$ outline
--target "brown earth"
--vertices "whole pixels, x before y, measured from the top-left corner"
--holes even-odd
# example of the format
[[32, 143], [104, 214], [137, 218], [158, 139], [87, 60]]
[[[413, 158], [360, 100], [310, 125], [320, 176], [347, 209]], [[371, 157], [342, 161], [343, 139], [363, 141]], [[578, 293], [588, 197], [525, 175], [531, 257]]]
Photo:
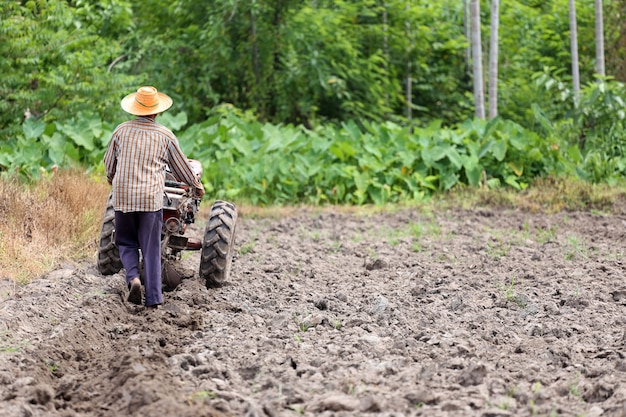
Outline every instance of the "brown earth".
[[[430, 214], [414, 210], [365, 215], [303, 210], [277, 219], [240, 216], [232, 275], [226, 286], [207, 290], [197, 275], [199, 253], [189, 251], [179, 267], [190, 276], [175, 291], [166, 293], [163, 307], [153, 312], [127, 303], [122, 274], [106, 277], [97, 274], [94, 261], [66, 266], [21, 288], [4, 279], [0, 285], [0, 416], [368, 416], [626, 416], [626, 349], [625, 216], [586, 213], [534, 214], [511, 210], [486, 209], [469, 211], [449, 210]], [[188, 233], [201, 236], [202, 223]]]

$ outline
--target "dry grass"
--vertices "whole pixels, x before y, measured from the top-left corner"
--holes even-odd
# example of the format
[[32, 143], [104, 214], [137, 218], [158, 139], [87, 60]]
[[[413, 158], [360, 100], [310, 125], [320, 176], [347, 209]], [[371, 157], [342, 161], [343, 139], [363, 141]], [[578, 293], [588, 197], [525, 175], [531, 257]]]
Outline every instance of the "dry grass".
[[93, 256], [97, 249], [97, 240], [101, 224], [101, 218], [110, 188], [106, 182], [91, 178], [85, 172], [69, 171], [62, 171], [47, 176], [35, 184], [27, 185], [14, 180], [10, 181], [4, 180], [0, 182], [0, 215], [3, 220], [0, 224], [0, 277], [8, 277], [18, 282], [26, 282], [52, 269], [58, 264]]
[[490, 207], [513, 208], [531, 212], [554, 213], [564, 211], [591, 211], [618, 214], [622, 214], [625, 210], [626, 186], [622, 184], [611, 186], [607, 184], [594, 184], [576, 179], [547, 177], [539, 179], [523, 191], [519, 192], [508, 188], [506, 189], [492, 190], [485, 187], [473, 188], [459, 188], [443, 194], [433, 199], [433, 204], [455, 207], [467, 208]]
[[[50, 175], [30, 186], [14, 181], [0, 181], [0, 278], [6, 277], [21, 283], [42, 275], [62, 263], [86, 258], [95, 261], [103, 211], [111, 187], [101, 178], [94, 178], [81, 171], [66, 171]], [[491, 190], [484, 188], [458, 188], [421, 203], [399, 204], [382, 206], [310, 206], [306, 205], [261, 207], [245, 204], [237, 204], [240, 217], [257, 217], [280, 218], [293, 216], [304, 210], [314, 213], [329, 212], [362, 215], [384, 212], [391, 212], [409, 208], [434, 212], [447, 208], [505, 207], [535, 212], [551, 213], [566, 210], [594, 211], [621, 214], [626, 213], [626, 187], [620, 186], [596, 185], [574, 180], [549, 178], [539, 180], [522, 193], [509, 190]], [[199, 218], [205, 218], [210, 208], [210, 196], [206, 196]]]

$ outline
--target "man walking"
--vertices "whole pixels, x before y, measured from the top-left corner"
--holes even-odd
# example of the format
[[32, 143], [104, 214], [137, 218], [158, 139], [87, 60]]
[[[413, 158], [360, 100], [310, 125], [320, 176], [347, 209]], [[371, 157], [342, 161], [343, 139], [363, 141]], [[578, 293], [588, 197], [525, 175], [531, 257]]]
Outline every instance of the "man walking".
[[121, 261], [126, 271], [126, 280], [129, 290], [128, 301], [135, 304], [142, 304], [142, 293], [139, 269], [140, 251], [143, 258], [144, 268], [145, 304], [147, 308], [157, 308], [162, 302], [161, 249], [162, 213], [166, 166], [174, 176], [194, 189], [197, 196], [202, 197], [205, 191], [202, 184], [190, 165], [187, 158], [180, 148], [176, 136], [167, 128], [155, 122], [156, 116], [171, 107], [172, 101], [170, 97], [149, 86], [145, 86], [121, 100], [121, 106], [124, 111], [137, 117], [118, 126], [113, 133], [104, 158], [107, 179], [112, 186], [113, 204], [115, 211], [115, 243], [119, 249]]

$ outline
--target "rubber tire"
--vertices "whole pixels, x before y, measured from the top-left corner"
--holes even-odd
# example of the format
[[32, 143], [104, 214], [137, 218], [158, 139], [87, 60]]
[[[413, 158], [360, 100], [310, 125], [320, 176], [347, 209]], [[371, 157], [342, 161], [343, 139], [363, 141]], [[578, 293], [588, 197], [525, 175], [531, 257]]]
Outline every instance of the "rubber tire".
[[234, 204], [224, 201], [218, 200], [213, 203], [205, 229], [202, 246], [199, 273], [201, 279], [205, 280], [206, 288], [216, 288], [222, 286], [229, 278], [232, 263], [233, 249], [235, 241], [237, 216], [237, 210]]
[[114, 242], [115, 220], [115, 214], [112, 199], [112, 194], [110, 194], [107, 203], [103, 218], [98, 249], [98, 254], [97, 267], [99, 272], [104, 275], [112, 275], [118, 273], [123, 267], [120, 257], [118, 248]]

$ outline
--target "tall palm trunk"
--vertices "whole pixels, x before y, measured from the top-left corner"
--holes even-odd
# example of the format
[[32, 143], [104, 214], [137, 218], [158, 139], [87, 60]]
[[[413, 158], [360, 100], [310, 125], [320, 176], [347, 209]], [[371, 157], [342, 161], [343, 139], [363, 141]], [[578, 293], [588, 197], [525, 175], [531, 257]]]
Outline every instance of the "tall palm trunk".
[[490, 39], [489, 62], [489, 119], [492, 119], [496, 117], [498, 113], [498, 56], [499, 50], [498, 46], [499, 34], [499, 0], [491, 0], [491, 32]]
[[483, 80], [481, 36], [480, 21], [480, 5], [479, 0], [471, 0], [471, 35], [472, 51], [473, 73], [475, 108], [475, 114], [477, 118], [485, 119], [484, 91]]

